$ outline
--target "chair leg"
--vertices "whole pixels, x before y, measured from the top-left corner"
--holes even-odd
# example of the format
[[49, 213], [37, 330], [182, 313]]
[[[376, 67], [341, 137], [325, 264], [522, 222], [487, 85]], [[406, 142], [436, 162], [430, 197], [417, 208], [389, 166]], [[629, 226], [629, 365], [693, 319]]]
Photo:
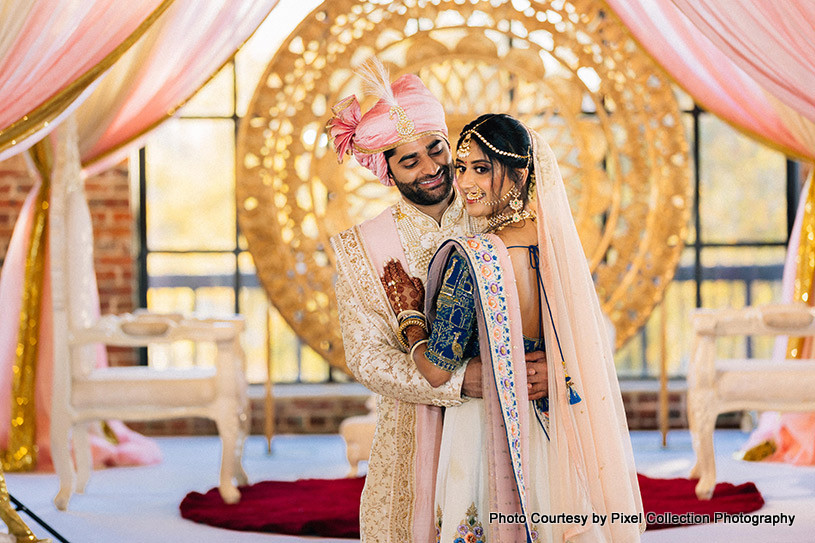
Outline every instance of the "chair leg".
[[247, 404], [239, 417], [240, 422], [238, 436], [233, 451], [233, 468], [236, 481], [239, 486], [248, 485], [248, 477], [242, 464], [242, 456], [251, 421], [249, 414], [250, 412]]
[[695, 489], [698, 500], [709, 500], [712, 496], [714, 490], [716, 478], [715, 455], [713, 440], [717, 412], [710, 409], [710, 404], [705, 408], [701, 402], [692, 402], [689, 397], [689, 406], [694, 414], [689, 420], [689, 424], [693, 447], [696, 457], [696, 463], [691, 470], [690, 477], [699, 479]]
[[76, 493], [83, 494], [89, 480], [92, 468], [92, 456], [91, 452], [88, 432], [90, 423], [82, 423], [75, 426], [73, 435], [74, 451], [76, 462], [77, 479], [76, 484]]
[[70, 450], [70, 437], [71, 429], [70, 424], [66, 421], [59, 421], [52, 418], [51, 425], [51, 452], [54, 465], [55, 471], [59, 479], [60, 488], [54, 500], [55, 506], [60, 510], [66, 510], [72, 493], [74, 488], [76, 476]]
[[[236, 450], [239, 445], [240, 423], [239, 416], [236, 408], [231, 411], [234, 415], [222, 415], [215, 420], [222, 443], [222, 454], [220, 471], [219, 492], [224, 502], [228, 504], [233, 504], [239, 502], [240, 498], [240, 492], [234, 483]], [[231, 412], [227, 409], [226, 413]]]

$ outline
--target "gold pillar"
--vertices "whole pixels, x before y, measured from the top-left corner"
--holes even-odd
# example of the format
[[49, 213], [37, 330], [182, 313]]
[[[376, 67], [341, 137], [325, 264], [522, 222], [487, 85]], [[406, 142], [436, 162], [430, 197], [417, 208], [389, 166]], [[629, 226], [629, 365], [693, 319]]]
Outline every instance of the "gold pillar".
[[22, 305], [20, 315], [18, 340], [12, 372], [11, 417], [8, 445], [2, 456], [2, 468], [6, 471], [28, 471], [34, 469], [37, 460], [35, 392], [42, 296], [44, 281], [51, 171], [53, 162], [49, 139], [45, 138], [28, 151], [34, 165], [39, 173], [42, 183], [37, 199], [26, 258]]
[[667, 435], [669, 428], [669, 399], [667, 387], [667, 326], [666, 303], [664, 298], [660, 310], [660, 362], [659, 417], [659, 425], [661, 433], [662, 443], [662, 447], [667, 447]]
[[[804, 205], [797, 259], [797, 267], [794, 288], [793, 301], [801, 301], [810, 306], [815, 305], [813, 299], [813, 276], [815, 272], [815, 170], [814, 168], [809, 180], [809, 188]], [[798, 359], [802, 357], [803, 337], [790, 337], [788, 341], [787, 358]]]

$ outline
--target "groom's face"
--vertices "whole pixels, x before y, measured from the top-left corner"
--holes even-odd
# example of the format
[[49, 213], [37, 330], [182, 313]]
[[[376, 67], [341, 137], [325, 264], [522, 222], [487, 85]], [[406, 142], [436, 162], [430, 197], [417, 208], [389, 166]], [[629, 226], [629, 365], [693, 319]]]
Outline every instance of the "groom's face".
[[452, 155], [449, 145], [445, 139], [437, 135], [427, 135], [413, 142], [403, 144], [395, 148], [390, 156], [386, 155], [391, 177], [401, 194], [407, 199], [417, 205], [432, 205], [437, 204], [450, 197], [453, 186], [453, 172]]

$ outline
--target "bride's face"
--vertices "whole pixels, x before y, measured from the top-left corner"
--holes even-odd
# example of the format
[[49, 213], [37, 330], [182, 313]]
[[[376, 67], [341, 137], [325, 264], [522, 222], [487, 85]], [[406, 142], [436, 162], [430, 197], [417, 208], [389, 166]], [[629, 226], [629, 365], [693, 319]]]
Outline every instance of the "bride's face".
[[474, 217], [483, 217], [491, 215], [496, 212], [500, 204], [507, 205], [502, 197], [511, 189], [512, 183], [507, 178], [505, 169], [497, 162], [493, 165], [473, 137], [470, 154], [466, 157], [457, 157], [456, 162], [456, 186], [464, 200], [467, 213]]

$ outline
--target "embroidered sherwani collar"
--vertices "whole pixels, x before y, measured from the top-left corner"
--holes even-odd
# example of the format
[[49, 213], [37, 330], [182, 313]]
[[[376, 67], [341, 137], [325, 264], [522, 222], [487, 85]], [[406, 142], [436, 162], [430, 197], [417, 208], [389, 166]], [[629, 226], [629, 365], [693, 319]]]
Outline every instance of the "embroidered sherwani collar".
[[410, 275], [419, 277], [423, 282], [427, 275], [428, 266], [433, 255], [438, 247], [445, 238], [461, 235], [466, 231], [466, 222], [464, 208], [462, 201], [456, 193], [450, 205], [443, 214], [440, 224], [434, 219], [403, 199], [391, 208], [401, 243], [408, 261]]
[[402, 197], [395, 206], [395, 212], [397, 220], [407, 219], [414, 228], [427, 232], [436, 232], [442, 230], [448, 230], [452, 227], [461, 223], [464, 215], [464, 206], [462, 200], [454, 190], [454, 195], [453, 200], [444, 212], [442, 216], [440, 224], [433, 218], [417, 208], [416, 206]]

